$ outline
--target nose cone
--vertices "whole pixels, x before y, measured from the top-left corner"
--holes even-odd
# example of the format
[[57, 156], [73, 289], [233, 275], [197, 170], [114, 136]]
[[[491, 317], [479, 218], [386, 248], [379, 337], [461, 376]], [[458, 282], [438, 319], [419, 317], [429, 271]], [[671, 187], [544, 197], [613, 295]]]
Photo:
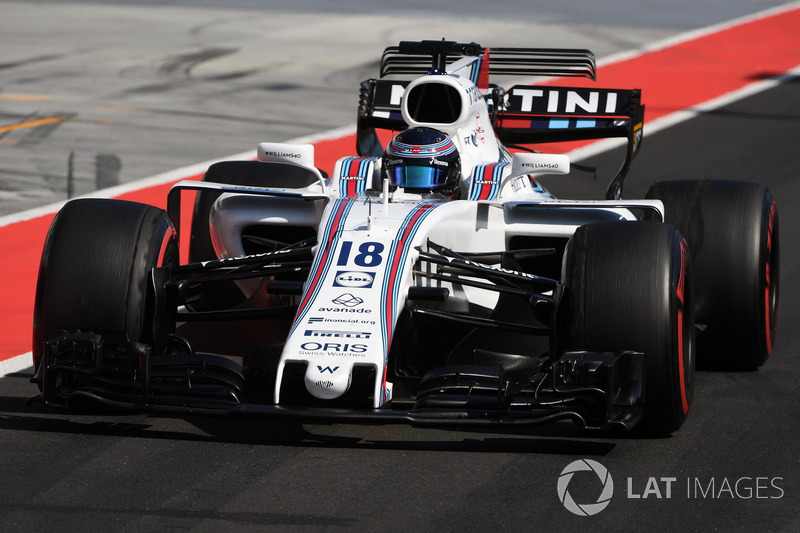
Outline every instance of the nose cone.
[[344, 394], [349, 388], [352, 380], [353, 362], [348, 363], [338, 361], [329, 363], [310, 363], [307, 367], [305, 375], [305, 386], [308, 392], [314, 397], [327, 400], [337, 398]]

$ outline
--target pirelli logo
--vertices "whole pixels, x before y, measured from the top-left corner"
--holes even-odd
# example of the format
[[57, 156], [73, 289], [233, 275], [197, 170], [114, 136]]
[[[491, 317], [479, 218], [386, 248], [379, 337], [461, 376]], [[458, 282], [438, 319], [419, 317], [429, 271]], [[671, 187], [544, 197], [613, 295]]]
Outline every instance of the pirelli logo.
[[620, 98], [620, 92], [626, 93], [626, 91], [592, 90], [587, 89], [543, 88], [534, 87], [526, 88], [517, 86], [511, 90], [509, 105], [511, 112], [517, 112], [539, 114], [598, 114], [615, 115], [619, 114], [620, 101], [628, 98]]
[[343, 331], [312, 330], [310, 329], [305, 331], [305, 337], [335, 338], [370, 339], [371, 332]]

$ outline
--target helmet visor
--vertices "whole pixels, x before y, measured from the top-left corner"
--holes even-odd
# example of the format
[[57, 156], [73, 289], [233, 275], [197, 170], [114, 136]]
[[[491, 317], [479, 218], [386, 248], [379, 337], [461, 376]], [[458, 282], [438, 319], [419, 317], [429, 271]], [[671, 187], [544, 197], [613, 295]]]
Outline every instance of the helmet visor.
[[441, 187], [447, 184], [447, 178], [450, 170], [446, 168], [436, 168], [428, 166], [398, 165], [389, 169], [389, 176], [390, 184], [394, 186], [412, 189], [433, 189]]

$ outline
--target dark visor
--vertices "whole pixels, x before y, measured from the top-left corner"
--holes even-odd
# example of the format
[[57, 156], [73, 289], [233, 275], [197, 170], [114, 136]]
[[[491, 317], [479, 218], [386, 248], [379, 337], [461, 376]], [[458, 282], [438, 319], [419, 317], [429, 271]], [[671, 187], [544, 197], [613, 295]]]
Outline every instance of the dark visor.
[[403, 166], [399, 165], [389, 169], [389, 174], [390, 184], [394, 186], [412, 189], [433, 189], [445, 186], [448, 174], [448, 169], [435, 168], [428, 166]]

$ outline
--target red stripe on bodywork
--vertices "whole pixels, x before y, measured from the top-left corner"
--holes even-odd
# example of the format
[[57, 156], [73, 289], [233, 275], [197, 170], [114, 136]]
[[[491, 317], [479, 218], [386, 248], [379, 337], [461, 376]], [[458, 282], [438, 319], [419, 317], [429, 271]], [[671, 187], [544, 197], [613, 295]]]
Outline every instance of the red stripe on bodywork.
[[296, 313], [296, 319], [303, 315], [318, 285], [321, 281], [327, 271], [327, 267], [330, 263], [332, 254], [335, 250], [334, 237], [343, 222], [344, 214], [347, 210], [349, 206], [349, 201], [340, 201], [335, 208], [335, 212], [331, 216], [330, 227], [327, 238], [327, 242], [320, 242], [318, 254], [319, 259], [315, 261], [316, 268], [312, 276], [308, 281], [306, 291]]
[[479, 90], [484, 91], [488, 91], [490, 83], [490, 77], [489, 73], [490, 65], [490, 49], [486, 48], [484, 51], [477, 81], [476, 85]]
[[384, 311], [386, 319], [387, 349], [387, 353], [391, 346], [393, 330], [395, 304], [393, 295], [396, 287], [400, 280], [402, 269], [400, 262], [404, 256], [407, 241], [415, 234], [417, 229], [416, 225], [419, 220], [426, 215], [428, 210], [438, 205], [438, 203], [421, 204], [414, 212], [412, 217], [407, 220], [401, 234], [396, 241], [396, 246], [392, 249], [393, 254], [389, 261], [391, 261], [387, 273], [387, 287]]
[[479, 196], [479, 200], [486, 200], [490, 198], [493, 186], [493, 178], [494, 172], [496, 165], [487, 165], [484, 169], [482, 178], [484, 182], [481, 185], [481, 191]]
[[[348, 167], [342, 173], [342, 177], [351, 177], [357, 175], [357, 171], [360, 162], [362, 158], [357, 158], [345, 163]], [[357, 195], [358, 181], [353, 179], [345, 180], [345, 196], [348, 198], [355, 198]], [[356, 171], [353, 171], [354, 167]]]

